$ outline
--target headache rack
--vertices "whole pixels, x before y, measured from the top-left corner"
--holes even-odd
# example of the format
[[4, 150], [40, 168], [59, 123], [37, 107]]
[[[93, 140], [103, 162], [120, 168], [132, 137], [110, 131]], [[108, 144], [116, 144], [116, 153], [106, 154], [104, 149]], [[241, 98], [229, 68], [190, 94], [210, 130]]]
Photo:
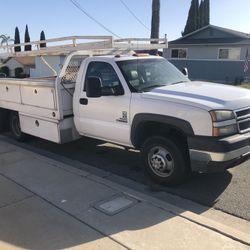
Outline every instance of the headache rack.
[[[168, 43], [166, 37], [158, 39], [138, 38], [133, 38], [115, 39], [111, 36], [67, 36], [69, 37], [64, 37], [49, 39], [40, 41], [34, 41], [27, 43], [14, 44], [8, 45], [4, 45], [0, 46], [0, 58], [20, 57], [33, 56], [58, 55], [67, 55], [72, 52], [79, 51], [86, 51], [86, 55], [118, 54], [135, 50], [140, 51], [154, 50], [166, 48], [168, 47]], [[28, 45], [32, 46], [30, 51], [24, 51], [24, 47]], [[15, 47], [21, 47], [21, 51], [16, 53]]]

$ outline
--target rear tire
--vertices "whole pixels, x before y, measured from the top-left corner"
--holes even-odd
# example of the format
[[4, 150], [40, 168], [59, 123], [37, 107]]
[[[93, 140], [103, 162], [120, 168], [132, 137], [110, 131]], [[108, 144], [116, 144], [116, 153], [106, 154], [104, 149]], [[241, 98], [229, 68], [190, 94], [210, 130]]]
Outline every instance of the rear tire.
[[153, 180], [160, 184], [166, 185], [168, 186], [180, 184], [188, 174], [189, 170], [189, 158], [187, 152], [182, 144], [178, 142], [171, 138], [166, 138], [162, 136], [152, 136], [146, 140], [142, 148], [142, 154], [144, 166], [146, 171]]
[[4, 109], [0, 109], [0, 133], [7, 132], [9, 129], [9, 111]]
[[12, 134], [13, 137], [18, 141], [24, 141], [26, 137], [26, 136], [21, 130], [20, 122], [19, 117], [19, 116], [18, 112], [11, 112], [10, 115], [9, 120], [10, 126], [10, 130]]

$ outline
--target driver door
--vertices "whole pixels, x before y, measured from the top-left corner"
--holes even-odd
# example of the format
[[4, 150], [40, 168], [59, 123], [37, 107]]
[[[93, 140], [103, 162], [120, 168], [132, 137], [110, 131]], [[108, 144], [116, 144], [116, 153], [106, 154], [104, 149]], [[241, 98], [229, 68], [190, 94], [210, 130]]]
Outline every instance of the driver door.
[[[130, 130], [129, 113], [131, 93], [125, 91], [117, 74], [118, 68], [117, 66], [104, 61], [91, 61], [88, 65], [84, 81], [83, 88], [81, 91], [79, 103], [80, 103], [79, 111], [80, 119], [80, 134], [117, 143], [119, 144], [130, 145]], [[97, 77], [101, 79], [101, 97], [93, 98], [86, 96], [86, 82], [89, 77]], [[120, 88], [119, 95], [115, 95], [114, 89]]]

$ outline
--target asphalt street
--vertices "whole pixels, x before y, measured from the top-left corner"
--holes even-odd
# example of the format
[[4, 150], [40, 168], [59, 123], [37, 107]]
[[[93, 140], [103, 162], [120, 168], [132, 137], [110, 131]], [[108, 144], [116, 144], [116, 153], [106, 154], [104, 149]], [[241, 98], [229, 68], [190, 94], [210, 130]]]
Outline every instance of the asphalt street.
[[31, 137], [23, 145], [35, 150], [40, 150], [77, 161], [88, 164], [123, 177], [133, 180], [138, 183], [146, 184], [151, 191], [162, 193], [163, 192], [173, 194], [209, 207], [213, 207], [222, 211], [250, 221], [250, 160], [224, 173], [204, 174], [197, 174], [193, 175], [184, 183], [177, 187], [165, 187], [152, 183], [148, 177], [144, 173], [140, 157], [140, 153], [132, 150], [128, 151], [121, 147], [87, 138], [82, 138], [81, 140], [62, 145], [58, 145], [44, 140]]

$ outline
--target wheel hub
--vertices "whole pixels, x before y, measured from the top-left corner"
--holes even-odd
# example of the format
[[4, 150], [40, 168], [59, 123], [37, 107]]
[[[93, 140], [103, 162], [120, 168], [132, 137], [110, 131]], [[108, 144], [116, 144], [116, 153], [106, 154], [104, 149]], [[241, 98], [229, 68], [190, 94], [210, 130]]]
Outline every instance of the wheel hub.
[[161, 177], [167, 177], [171, 175], [173, 171], [174, 167], [174, 160], [171, 154], [167, 149], [160, 146], [155, 146], [157, 147], [154, 147], [150, 150], [148, 159], [150, 167], [155, 174]]
[[157, 170], [161, 171], [165, 169], [166, 167], [166, 161], [163, 159], [165, 158], [160, 155], [153, 155], [151, 161], [153, 167]]

